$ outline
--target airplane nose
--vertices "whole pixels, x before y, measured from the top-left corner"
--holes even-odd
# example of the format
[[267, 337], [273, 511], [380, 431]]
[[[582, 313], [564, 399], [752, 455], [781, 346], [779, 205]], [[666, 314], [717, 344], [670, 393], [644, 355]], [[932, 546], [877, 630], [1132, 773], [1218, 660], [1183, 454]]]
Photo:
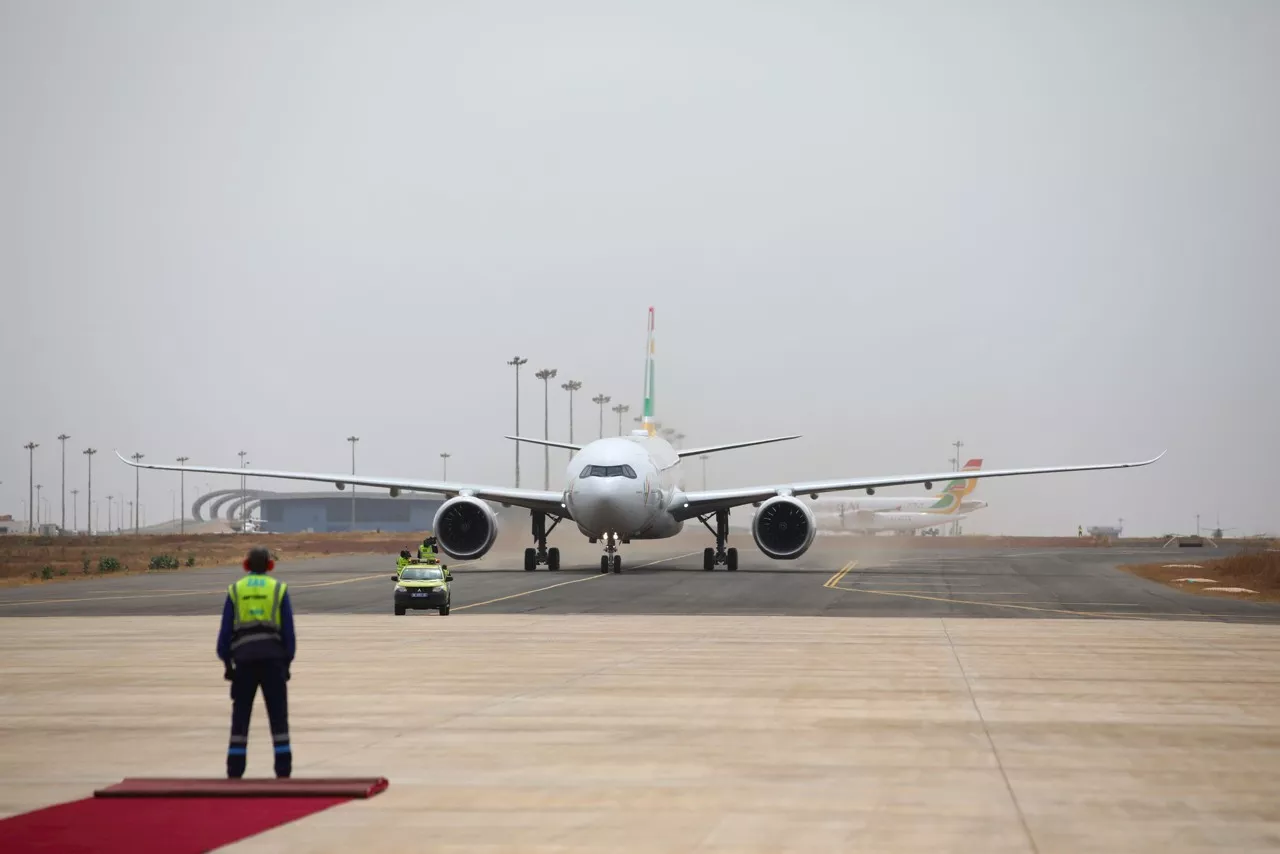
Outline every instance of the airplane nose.
[[580, 480], [572, 494], [572, 509], [574, 520], [586, 529], [596, 533], [616, 532], [629, 533], [634, 531], [640, 521], [636, 519], [636, 506], [639, 496], [632, 481], [626, 478], [603, 478], [593, 477]]

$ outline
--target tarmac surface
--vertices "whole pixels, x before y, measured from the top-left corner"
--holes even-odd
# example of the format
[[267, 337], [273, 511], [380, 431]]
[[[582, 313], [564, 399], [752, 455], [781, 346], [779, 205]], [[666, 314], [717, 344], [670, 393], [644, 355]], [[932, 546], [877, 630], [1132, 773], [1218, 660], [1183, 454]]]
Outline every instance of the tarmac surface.
[[[700, 554], [710, 538], [695, 531], [667, 541], [638, 542], [622, 547], [623, 573], [603, 575], [599, 571], [600, 549], [577, 536], [550, 543], [562, 548], [562, 570], [522, 571], [522, 542], [504, 542], [479, 561], [449, 564], [453, 573], [451, 617], [478, 613], [887, 617], [963, 617], [1184, 619], [1280, 623], [1280, 606], [1182, 593], [1115, 568], [1130, 563], [1190, 563], [1226, 554], [1219, 550], [1196, 554], [1152, 547], [1093, 547], [1029, 548], [939, 544], [924, 548], [904, 538], [823, 536], [797, 561], [774, 561], [759, 553], [749, 536], [733, 536], [730, 543], [740, 549], [740, 570], [703, 572]], [[0, 616], [173, 616], [217, 614], [227, 585], [241, 574], [236, 566], [38, 584], [0, 591]], [[391, 614], [394, 558], [364, 555], [278, 563], [275, 575], [289, 584], [295, 609], [301, 614]], [[411, 612], [403, 618], [436, 618], [434, 611]]]
[[[1179, 854], [1280, 849], [1280, 607], [1184, 594], [1115, 568], [1126, 563], [1195, 563], [1226, 552], [1129, 547], [1025, 548], [889, 538], [821, 537], [798, 562], [771, 562], [740, 536], [740, 571], [701, 570], [706, 535], [625, 546], [623, 573], [600, 575], [598, 547], [566, 535], [560, 572], [524, 572], [515, 536], [474, 564], [454, 564], [453, 613], [392, 615], [393, 555], [278, 562], [276, 573], [290, 584], [298, 618], [299, 652], [288, 688], [295, 777], [386, 776], [388, 792], [291, 822], [221, 849], [248, 854], [429, 850], [499, 854], [592, 852], [746, 854], [804, 851]], [[0, 818], [80, 798], [126, 777], [222, 777], [230, 700], [212, 647], [222, 600], [238, 566], [46, 582], [0, 593]], [[248, 777], [270, 776], [271, 753], [260, 699], [251, 725]]]

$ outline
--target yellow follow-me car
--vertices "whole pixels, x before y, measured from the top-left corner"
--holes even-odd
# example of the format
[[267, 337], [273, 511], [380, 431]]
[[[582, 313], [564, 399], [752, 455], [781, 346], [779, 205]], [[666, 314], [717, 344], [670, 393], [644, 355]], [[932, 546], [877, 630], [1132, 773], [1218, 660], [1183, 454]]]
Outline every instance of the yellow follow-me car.
[[452, 576], [448, 568], [435, 564], [411, 563], [399, 569], [393, 579], [397, 581], [394, 591], [394, 615], [404, 615], [407, 609], [420, 610], [430, 609], [438, 611], [441, 616], [447, 616], [450, 611], [451, 591], [449, 585], [452, 580]]

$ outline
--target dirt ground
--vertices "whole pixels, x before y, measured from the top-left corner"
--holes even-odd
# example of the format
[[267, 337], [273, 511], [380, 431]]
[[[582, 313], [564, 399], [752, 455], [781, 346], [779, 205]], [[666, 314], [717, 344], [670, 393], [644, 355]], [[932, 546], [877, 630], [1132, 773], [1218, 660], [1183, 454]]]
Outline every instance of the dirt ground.
[[[255, 545], [269, 547], [278, 559], [289, 560], [344, 554], [386, 553], [390, 559], [402, 549], [413, 547], [420, 537], [410, 533], [361, 533], [314, 534], [241, 535], [235, 534], [45, 537], [13, 536], [0, 537], [0, 585], [63, 581], [108, 575], [125, 575], [148, 571], [179, 571], [187, 567], [234, 565]], [[165, 568], [151, 569], [152, 558], [172, 557]]]
[[[1122, 566], [1125, 570], [1144, 578], [1162, 583], [1179, 590], [1213, 596], [1251, 601], [1280, 601], [1280, 549], [1274, 547], [1260, 548], [1226, 558]], [[1236, 587], [1256, 591], [1256, 593], [1236, 593], [1211, 590], [1215, 587]], [[1177, 581], [1184, 578], [1212, 579], [1213, 583]]]

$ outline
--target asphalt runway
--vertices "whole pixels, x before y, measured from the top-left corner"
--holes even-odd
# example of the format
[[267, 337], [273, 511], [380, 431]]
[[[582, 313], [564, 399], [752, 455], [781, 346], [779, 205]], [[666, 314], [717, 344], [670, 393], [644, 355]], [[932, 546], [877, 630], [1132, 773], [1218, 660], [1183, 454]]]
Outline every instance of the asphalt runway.
[[[673, 540], [633, 543], [621, 549], [625, 568], [620, 575], [598, 573], [600, 549], [575, 536], [551, 541], [562, 548], [562, 571], [522, 570], [521, 546], [502, 545], [475, 563], [454, 563], [452, 619], [476, 613], [686, 615], [773, 615], [859, 617], [985, 617], [1122, 619], [1186, 619], [1280, 623], [1280, 606], [1185, 594], [1114, 568], [1121, 563], [1189, 563], [1222, 555], [1217, 551], [1193, 554], [1160, 548], [1086, 547], [1027, 549], [963, 545], [922, 548], [900, 538], [820, 537], [798, 561], [773, 561], [758, 553], [749, 537], [732, 537], [741, 554], [739, 572], [701, 570], [701, 553], [709, 537], [688, 532]], [[217, 615], [228, 584], [240, 575], [238, 566], [46, 583], [0, 591], [0, 616]], [[392, 614], [394, 555], [336, 557], [278, 564], [276, 575], [289, 583], [295, 609], [301, 614]], [[396, 619], [440, 619], [436, 613], [424, 610]]]

